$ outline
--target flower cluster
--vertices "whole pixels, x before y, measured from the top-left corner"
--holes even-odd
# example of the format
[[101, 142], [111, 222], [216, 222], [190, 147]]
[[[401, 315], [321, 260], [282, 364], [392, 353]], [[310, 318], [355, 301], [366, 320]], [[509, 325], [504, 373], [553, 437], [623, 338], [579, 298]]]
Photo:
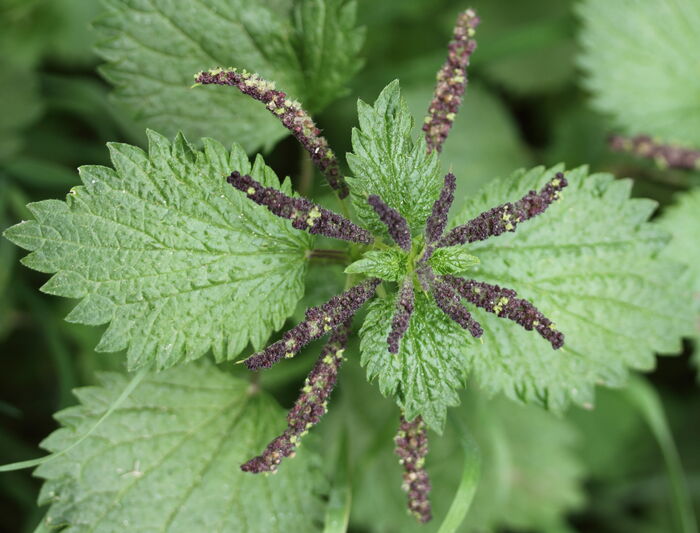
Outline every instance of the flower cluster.
[[248, 175], [242, 175], [235, 170], [227, 179], [230, 184], [247, 195], [249, 199], [260, 205], [265, 206], [269, 211], [278, 216], [292, 221], [292, 226], [297, 229], [305, 230], [312, 234], [321, 234], [337, 239], [366, 244], [370, 244], [373, 240], [371, 233], [345, 218], [330, 211], [304, 198], [292, 198], [271, 187], [265, 187]]
[[310, 342], [317, 339], [334, 330], [353, 317], [359, 308], [372, 297], [381, 280], [373, 277], [355, 286], [318, 307], [310, 307], [305, 314], [305, 320], [284, 334], [282, 338], [259, 353], [255, 354], [243, 361], [250, 370], [258, 370], [271, 367], [283, 358], [291, 358]]
[[[567, 182], [560, 172], [539, 191], [531, 191], [519, 200], [496, 207], [445, 233], [449, 211], [455, 197], [456, 177], [449, 173], [426, 221], [424, 239], [413, 239], [407, 219], [376, 194], [370, 194], [366, 200], [386, 227], [388, 235], [402, 251], [411, 257], [404, 277], [401, 281], [387, 340], [388, 353], [399, 354], [402, 339], [409, 329], [415, 302], [415, 289], [432, 295], [435, 305], [460, 326], [477, 338], [483, 334], [483, 328], [471, 315], [464, 302], [515, 322], [527, 330], [535, 330], [556, 349], [563, 345], [564, 335], [531, 303], [518, 297], [513, 290], [450, 275], [436, 275], [429, 261], [436, 249], [471, 243], [516, 230], [519, 224], [542, 213], [558, 199]], [[332, 335], [306, 380], [299, 397], [289, 414], [287, 429], [270, 443], [261, 454], [240, 467], [247, 472], [275, 472], [283, 458], [292, 456], [301, 438], [323, 415], [336, 380], [353, 315], [374, 295], [381, 279], [368, 278], [321, 305], [307, 310], [303, 321], [283, 334], [283, 338], [243, 361], [250, 370], [267, 369], [284, 358], [293, 357], [306, 344], [327, 334]], [[218, 69], [196, 75], [197, 83], [230, 85], [263, 102], [301, 142], [341, 198], [348, 194], [336, 160], [308, 114], [268, 82], [253, 74]], [[277, 216], [290, 220], [293, 227], [311, 233], [364, 245], [375, 245], [375, 239], [370, 232], [344, 217], [302, 198], [292, 197], [276, 189], [264, 186], [250, 176], [234, 171], [227, 180], [251, 201], [263, 206]], [[438, 82], [423, 129], [428, 151], [440, 150], [458, 110], [466, 83], [466, 67], [476, 44], [473, 38], [478, 19], [471, 9], [459, 15], [446, 62], [438, 74]], [[428, 448], [426, 427], [420, 416], [409, 422], [402, 415], [399, 433], [395, 439], [397, 454], [404, 469], [404, 488], [408, 494], [408, 508], [422, 523], [431, 519], [429, 498], [430, 484], [424, 463]]]
[[440, 151], [444, 142], [448, 135], [460, 106], [467, 83], [467, 69], [471, 55], [476, 48], [475, 29], [480, 21], [473, 10], [469, 9], [458, 16], [452, 39], [448, 46], [448, 56], [442, 68], [438, 71], [436, 87], [422, 129], [425, 133], [428, 149]]
[[656, 142], [649, 135], [639, 135], [630, 138], [619, 135], [610, 136], [609, 145], [613, 150], [621, 152], [630, 152], [641, 157], [653, 159], [660, 167], [664, 168], [668, 167], [695, 170], [700, 170], [700, 150], [693, 149]]
[[256, 74], [234, 68], [226, 69], [218, 68], [205, 72], [201, 72], [195, 75], [195, 83], [203, 85], [212, 84], [235, 86], [243, 93], [265, 104], [266, 108], [290, 131], [309, 153], [313, 162], [326, 178], [330, 186], [337, 191], [339, 198], [344, 198], [350, 193], [343, 177], [340, 173], [340, 168], [336, 157], [309, 114], [302, 108], [299, 102], [289, 99], [284, 92], [276, 90], [273, 82], [265, 80]]
[[424, 465], [428, 449], [427, 431], [424, 422], [420, 416], [409, 422], [401, 415], [399, 430], [394, 440], [396, 445], [395, 452], [404, 468], [402, 489], [408, 494], [408, 509], [420, 522], [425, 523], [432, 519], [431, 507], [428, 497], [431, 487], [430, 480]]
[[270, 472], [275, 472], [283, 458], [293, 456], [297, 445], [302, 437], [307, 433], [309, 429], [318, 423], [327, 410], [327, 402], [332, 392], [336, 382], [339, 369], [344, 359], [343, 352], [347, 343], [350, 327], [350, 319], [336, 328], [323, 349], [317, 361], [305, 381], [301, 394], [288, 414], [287, 418], [288, 426], [280, 436], [271, 441], [261, 455], [250, 460], [240, 467], [244, 471], [253, 473]]

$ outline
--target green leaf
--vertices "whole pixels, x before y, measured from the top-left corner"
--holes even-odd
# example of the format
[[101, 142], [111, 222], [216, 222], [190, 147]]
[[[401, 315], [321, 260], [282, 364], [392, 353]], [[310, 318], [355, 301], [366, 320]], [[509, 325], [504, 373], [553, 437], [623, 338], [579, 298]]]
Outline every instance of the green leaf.
[[364, 41], [365, 27], [356, 28], [356, 2], [344, 0], [306, 0], [301, 2], [296, 2], [295, 19], [296, 49], [304, 76], [304, 106], [312, 110], [321, 110], [337, 98], [348, 93], [344, 86], [360, 68], [364, 61], [357, 57]]
[[398, 210], [408, 222], [414, 235], [421, 231], [443, 184], [436, 152], [428, 156], [424, 139], [421, 134], [416, 142], [412, 139], [413, 119], [401, 94], [399, 82], [395, 80], [382, 91], [373, 106], [358, 100], [359, 129], [354, 128], [352, 134], [353, 153], [347, 154], [347, 160], [354, 177], [348, 177], [353, 203], [359, 218], [367, 227], [380, 234], [384, 234], [387, 230], [366, 200], [369, 194], [377, 194], [390, 206]]
[[695, 188], [689, 192], [679, 195], [675, 205], [664, 212], [660, 220], [660, 225], [672, 234], [673, 238], [665, 251], [667, 256], [688, 266], [687, 275], [687, 286], [691, 287], [694, 313], [694, 327], [692, 333], [695, 342], [695, 359], [697, 368], [700, 372], [700, 250], [698, 246], [700, 239], [700, 188]]
[[479, 259], [473, 255], [467, 253], [468, 248], [464, 246], [453, 246], [436, 249], [429, 261], [430, 264], [437, 274], [461, 274], [479, 264]]
[[397, 281], [403, 278], [406, 272], [407, 264], [407, 258], [406, 253], [397, 248], [392, 248], [385, 250], [375, 250], [366, 252], [361, 259], [354, 262], [347, 267], [344, 272], [348, 274], [364, 274], [369, 277], [377, 277], [384, 280], [391, 281]]
[[[658, 255], [669, 239], [665, 231], [646, 221], [656, 207], [655, 202], [644, 199], [630, 199], [631, 180], [616, 180], [609, 174], [587, 175], [587, 169], [583, 167], [565, 173], [570, 185], [562, 192], [562, 198], [542, 215], [519, 226], [517, 231], [469, 245], [469, 250], [482, 261], [469, 277], [511, 288], [538, 307], [565, 335], [565, 347], [556, 351], [541, 337], [482, 310], [469, 308], [484, 328], [483, 346], [469, 345], [452, 355], [465, 354], [467, 372], [489, 393], [504, 392], [509, 397], [539, 404], [554, 410], [562, 410], [570, 401], [585, 407], [593, 404], [593, 385], [621, 386], [625, 383], [629, 368], [647, 370], [655, 365], [654, 353], [674, 353], [680, 351], [680, 337], [690, 330], [691, 324], [687, 291], [682, 281], [682, 266]], [[527, 191], [540, 189], [561, 167], [546, 170], [540, 166], [527, 172], [519, 171], [509, 178], [492, 182], [477, 196], [469, 200], [454, 223], [463, 223], [491, 207], [521, 198]]]
[[398, 354], [389, 354], [387, 344], [387, 338], [395, 308], [396, 293], [384, 299], [375, 299], [371, 304], [360, 332], [361, 340], [361, 364], [366, 367], [369, 380], [376, 378], [382, 395], [393, 397], [405, 413], [406, 418], [410, 420], [420, 415], [432, 429], [441, 432], [444, 425], [447, 407], [457, 405], [459, 400], [457, 391], [463, 386], [465, 377], [465, 360], [460, 351], [465, 343], [469, 343], [469, 337], [465, 337], [460, 327], [437, 308], [430, 296], [419, 290], [415, 296], [415, 307], [409, 327], [401, 341]]
[[693, 51], [700, 48], [700, 36], [697, 31], [700, 21], [700, 4], [695, 0], [676, 0], [669, 2], [662, 0], [627, 0], [615, 2], [604, 0], [585, 0], [579, 4], [578, 12], [583, 20], [581, 39], [584, 50], [579, 63], [588, 74], [584, 84], [594, 95], [593, 105], [598, 109], [611, 115], [619, 127], [629, 134], [644, 133], [659, 137], [666, 142], [678, 142], [682, 144], [700, 145], [700, 105], [700, 80], [697, 75], [697, 53]]
[[354, 25], [354, 3], [341, 0], [318, 0], [303, 2], [293, 18], [293, 2], [289, 0], [273, 0], [263, 3], [250, 0], [231, 2], [219, 0], [178, 1], [148, 0], [137, 3], [127, 0], [105, 0], [109, 11], [95, 24], [102, 39], [96, 50], [107, 62], [100, 70], [115, 87], [116, 102], [142, 123], [171, 135], [182, 129], [191, 138], [209, 136], [229, 142], [234, 139], [250, 151], [262, 145], [269, 147], [288, 133], [262, 105], [228, 87], [210, 87], [190, 91], [193, 74], [211, 68], [231, 65], [253, 71], [277, 83], [278, 87], [304, 103], [309, 112], [316, 112], [344, 92], [344, 86], [361, 65], [357, 58], [363, 35]]
[[[210, 364], [196, 363], [148, 376], [131, 394], [125, 404], [100, 425], [93, 434], [69, 452], [39, 467], [35, 474], [46, 480], [39, 495], [40, 504], [50, 505], [44, 522], [45, 526], [78, 532], [114, 530], [207, 531], [255, 532], [316, 531], [324, 513], [318, 493], [325, 488], [318, 474], [318, 458], [312, 450], [303, 445], [296, 458], [285, 463], [275, 477], [256, 476], [240, 472], [240, 464], [259, 451], [284, 425], [284, 417], [277, 403], [266, 395], [253, 393], [247, 382], [232, 377]], [[101, 386], [78, 389], [76, 393], [82, 404], [59, 412], [56, 416], [62, 427], [49, 436], [41, 445], [56, 453], [79, 438], [111, 404], [125, 386], [127, 379], [121, 374], [104, 374]]]
[[[172, 143], [157, 133], [149, 132], [149, 154], [126, 144], [109, 145], [115, 170], [95, 165], [79, 169], [84, 186], [73, 188], [65, 201], [49, 200], [29, 205], [36, 219], [18, 224], [4, 233], [11, 241], [33, 252], [22, 260], [26, 266], [47, 273], [56, 273], [41, 290], [51, 294], [83, 299], [67, 317], [68, 321], [94, 325], [111, 322], [96, 349], [109, 352], [126, 349], [130, 369], [151, 364], [161, 368], [203, 356], [210, 348], [218, 361], [234, 358], [250, 341], [257, 350], [263, 346], [272, 331], [280, 328], [303, 294], [303, 279], [306, 268], [305, 252], [310, 246], [310, 237], [246, 198], [223, 179], [234, 169], [249, 174], [267, 186], [280, 187], [277, 177], [259, 156], [252, 166], [242, 148], [235, 144], [230, 152], [213, 140], [205, 139], [203, 152], [194, 150], [181, 135]], [[281, 189], [290, 194], [288, 181]]]

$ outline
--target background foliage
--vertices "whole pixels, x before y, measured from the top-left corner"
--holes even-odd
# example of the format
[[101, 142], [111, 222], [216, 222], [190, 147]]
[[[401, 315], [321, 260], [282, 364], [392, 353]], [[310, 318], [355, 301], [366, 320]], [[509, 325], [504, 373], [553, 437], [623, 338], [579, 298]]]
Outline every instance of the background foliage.
[[[469, 5], [453, 0], [358, 1], [357, 24], [367, 27], [363, 46], [348, 8], [340, 1], [269, 2], [206, 0], [184, 4], [208, 9], [208, 18], [193, 17], [153, 0], [146, 15], [124, 0], [0, 0], [0, 230], [32, 217], [26, 203], [60, 197], [80, 182], [76, 166], [110, 164], [107, 141], [120, 141], [147, 148], [144, 126], [159, 128], [170, 137], [181, 128], [195, 141], [205, 134], [229, 147], [234, 139], [248, 151], [264, 146], [266, 162], [279, 177], [300, 175], [305, 163], [296, 145], [261, 108], [222, 88], [187, 90], [194, 71], [244, 60], [310, 106], [337, 153], [351, 152], [351, 128], [357, 127], [356, 98], [372, 103], [389, 81], [398, 78], [408, 107], [417, 118], [423, 115], [456, 13]], [[699, 147], [697, 72], [689, 77], [700, 8], [697, 0], [676, 0], [667, 3], [634, 1], [476, 0], [470, 3], [482, 16], [466, 100], [440, 160], [460, 177], [454, 211], [473, 210], [471, 195], [488, 182], [522, 167], [589, 164], [591, 172], [633, 178], [632, 195], [654, 198], [662, 207], [654, 216], [677, 238], [664, 253], [673, 259], [695, 267], [684, 274], [696, 293], [700, 287], [698, 237], [700, 205], [698, 173], [662, 170], [647, 162], [608, 151], [604, 140], [609, 132], [648, 133]], [[571, 408], [558, 418], [536, 407], [522, 407], [501, 395], [489, 400], [477, 392], [463, 393], [456, 414], [467, 422], [482, 452], [482, 480], [463, 531], [528, 531], [667, 532], [676, 529], [668, 479], [656, 440], [636, 406], [624, 392], [597, 388], [594, 411]], [[75, 303], [39, 292], [48, 277], [19, 265], [20, 251], [6, 239], [0, 239], [0, 464], [35, 456], [38, 442], [58, 427], [51, 415], [77, 403], [70, 390], [81, 386], [80, 406], [60, 416], [67, 427], [46, 442], [50, 449], [66, 446], [77, 418], [91, 419], [119, 389], [122, 378], [110, 373], [98, 380], [98, 371], [124, 371], [123, 354], [93, 352], [106, 329], [63, 321]], [[352, 342], [333, 408], [319, 428], [330, 443], [341, 429], [352, 435], [348, 458], [354, 490], [351, 532], [434, 531], [435, 524], [422, 529], [405, 516], [398, 466], [390, 448], [398, 410], [363, 376], [358, 342]], [[697, 421], [700, 399], [691, 357], [700, 365], [696, 340], [688, 340], [680, 357], [660, 359], [649, 377], [666, 410], [696, 508], [700, 508], [700, 453]], [[47, 511], [36, 506], [41, 482], [26, 471], [0, 474], [0, 531], [31, 531]], [[461, 461], [459, 439], [449, 424], [442, 439], [434, 437], [428, 467], [433, 475], [436, 516], [443, 516], [457, 487]], [[260, 385], [285, 407], [289, 407], [318, 347], [313, 345], [293, 361], [262, 376]], [[309, 279], [318, 279], [302, 298], [292, 319], [342, 289], [342, 268], [323, 278], [311, 265]], [[246, 376], [240, 368], [217, 371], [203, 361], [187, 374], [225, 389]], [[298, 502], [315, 526], [322, 517], [317, 496], [302, 481], [279, 476], [270, 479], [305, 494]], [[259, 446], [279, 427], [281, 414], [270, 398], [256, 407], [271, 429], [247, 436]], [[176, 368], [159, 382], [143, 384], [155, 404], [160, 390], [183, 379]], [[217, 459], [233, 473], [241, 452], [233, 445]], [[199, 399], [228, 406], [236, 397], [217, 398], [215, 391], [189, 391]], [[303, 31], [332, 19], [335, 12], [344, 22], [323, 34]], [[233, 408], [210, 429], [238, 423]], [[626, 354], [622, 342], [619, 353], [650, 367], [648, 354]], [[143, 416], [138, 419], [144, 431], [164, 422]], [[333, 206], [317, 179], [312, 194]], [[131, 468], [132, 450], [118, 447], [118, 456]], [[70, 511], [52, 506], [50, 516], [65, 520]], [[45, 467], [37, 474], [54, 481], [59, 473]], [[216, 335], [215, 324], [205, 320], [204, 337]], [[120, 419], [102, 430], [118, 437]], [[82, 444], [101, 454], [97, 438]], [[331, 445], [323, 457], [329, 463], [338, 451]], [[663, 10], [638, 9], [640, 4], [669, 6]], [[195, 441], [183, 453], [203, 454]], [[320, 47], [334, 59], [330, 64], [316, 53]], [[181, 103], [183, 98], [196, 99], [196, 110]], [[248, 336], [259, 343], [266, 332], [253, 332]], [[301, 470], [307, 460], [300, 455], [293, 468]], [[337, 100], [333, 98], [345, 84], [351, 89]], [[307, 78], [291, 65], [305, 65]], [[277, 41], [269, 29], [290, 39]], [[306, 93], [312, 84], [324, 90]], [[659, 341], [657, 350], [673, 350]], [[50, 488], [40, 498], [48, 504]], [[81, 491], [75, 478], [70, 490]], [[236, 32], [242, 23], [250, 32]]]

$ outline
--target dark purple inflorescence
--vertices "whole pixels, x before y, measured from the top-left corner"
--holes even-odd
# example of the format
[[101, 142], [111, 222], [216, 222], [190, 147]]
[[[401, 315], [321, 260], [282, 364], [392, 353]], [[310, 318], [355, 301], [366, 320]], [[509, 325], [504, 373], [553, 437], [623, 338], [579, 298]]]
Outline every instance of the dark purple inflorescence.
[[275, 215], [292, 220], [292, 226], [298, 229], [307, 231], [312, 234], [318, 234], [333, 238], [359, 243], [368, 244], [374, 240], [372, 236], [368, 231], [342, 216], [326, 209], [304, 198], [293, 198], [272, 187], [265, 187], [248, 175], [242, 175], [235, 170], [226, 180], [233, 186], [247, 195], [249, 199], [260, 205], [264, 206]]
[[517, 293], [513, 290], [482, 282], [462, 279], [451, 275], [447, 275], [442, 278], [459, 293], [459, 295], [471, 303], [487, 311], [516, 322], [528, 331], [535, 329], [541, 336], [551, 343], [554, 350], [563, 346], [564, 340], [564, 335], [556, 329], [555, 325], [547, 318], [532, 304], [528, 301], [517, 297]]
[[662, 168], [668, 167], [695, 170], [700, 170], [700, 150], [681, 147], [657, 142], [647, 135], [638, 135], [630, 138], [619, 135], [614, 135], [609, 140], [609, 145], [613, 150], [621, 152], [629, 152], [638, 156], [652, 159]]
[[285, 127], [290, 131], [309, 153], [313, 162], [325, 176], [329, 184], [338, 194], [339, 198], [345, 198], [349, 192], [346, 182], [341, 174], [337, 158], [308, 113], [304, 111], [299, 103], [288, 98], [284, 92], [275, 89], [274, 83], [265, 80], [256, 74], [233, 68], [227, 70], [219, 68], [206, 72], [201, 72], [194, 76], [197, 84], [213, 84], [233, 86], [238, 88], [241, 92], [265, 104], [267, 109], [282, 122]]
[[480, 325], [471, 315], [461, 301], [460, 295], [447, 283], [439, 278], [432, 283], [432, 293], [437, 306], [454, 321], [462, 327], [467, 330], [476, 338], [483, 336], [483, 330]]
[[432, 517], [430, 503], [428, 498], [431, 488], [429, 477], [424, 465], [428, 449], [427, 431], [424, 422], [420, 416], [409, 422], [401, 415], [399, 430], [394, 440], [396, 445], [395, 452], [404, 470], [402, 487], [408, 496], [408, 509], [422, 523], [430, 521]]
[[437, 81], [435, 91], [423, 127], [429, 153], [434, 150], [441, 151], [444, 142], [448, 135], [460, 106], [467, 83], [467, 69], [471, 55], [477, 46], [474, 36], [479, 19], [473, 10], [469, 9], [459, 14], [454, 30], [453, 38], [448, 47], [448, 58], [437, 74]]
[[534, 217], [542, 213], [555, 201], [559, 198], [561, 190], [569, 184], [561, 171], [541, 189], [539, 193], [535, 191], [531, 191], [515, 203], [507, 203], [489, 210], [479, 215], [465, 224], [453, 229], [440, 239], [438, 246], [443, 247], [458, 245], [487, 239], [493, 236], [497, 236], [505, 232], [513, 232], [519, 223]]
[[287, 417], [288, 426], [282, 434], [270, 442], [262, 454], [250, 460], [240, 467], [244, 471], [253, 473], [270, 472], [275, 472], [283, 458], [293, 456], [300, 441], [310, 428], [317, 424], [327, 411], [327, 403], [335, 386], [339, 369], [343, 361], [343, 352], [347, 343], [350, 327], [349, 319], [334, 331], [304, 383], [301, 393]]
[[427, 221], [425, 233], [426, 239], [426, 243], [430, 244], [438, 241], [441, 237], [447, 224], [448, 214], [451, 206], [454, 200], [454, 195], [456, 187], [456, 177], [450, 172], [445, 176], [443, 186], [440, 195], [433, 205], [431, 214]]
[[399, 350], [399, 342], [407, 330], [409, 325], [410, 319], [414, 309], [414, 298], [413, 281], [409, 275], [404, 280], [396, 301], [395, 311], [392, 320], [391, 328], [387, 340], [390, 353], [397, 354]]
[[377, 214], [381, 221], [386, 225], [389, 235], [399, 247], [406, 251], [410, 251], [411, 247], [411, 235], [408, 223], [404, 217], [395, 209], [389, 206], [377, 195], [370, 195], [367, 201]]
[[374, 278], [370, 278], [355, 286], [317, 307], [311, 307], [306, 311], [305, 320], [285, 333], [280, 340], [270, 345], [262, 351], [246, 359], [243, 363], [251, 370], [257, 370], [270, 367], [282, 359], [293, 357], [303, 346], [335, 329], [353, 316], [362, 305], [374, 295], [375, 291], [381, 280]]

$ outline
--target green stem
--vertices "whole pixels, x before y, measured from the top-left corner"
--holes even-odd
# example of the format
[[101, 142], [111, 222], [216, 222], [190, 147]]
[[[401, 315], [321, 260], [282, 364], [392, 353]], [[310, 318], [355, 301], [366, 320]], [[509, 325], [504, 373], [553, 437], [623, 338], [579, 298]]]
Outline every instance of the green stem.
[[462, 421], [450, 412], [450, 422], [459, 435], [459, 440], [464, 452], [464, 464], [460, 483], [452, 503], [437, 533], [454, 533], [459, 529], [469, 510], [479, 482], [481, 465], [481, 455], [477, 444], [471, 436]]
[[671, 489], [671, 504], [674, 510], [674, 516], [680, 533], [697, 533], [697, 525], [691, 497], [687, 486], [680, 457], [673, 438], [663, 406], [657, 393], [651, 385], [642, 377], [634, 377], [624, 392], [628, 399], [639, 411], [649, 426], [657, 441], [663, 456]]
[[313, 163], [309, 154], [303, 146], [300, 146], [299, 175], [298, 191], [303, 196], [307, 196], [313, 185], [314, 171]]
[[350, 474], [348, 437], [347, 430], [342, 430], [340, 437], [340, 443], [338, 454], [337, 465], [326, 511], [324, 527], [323, 533], [346, 533], [348, 525], [352, 500], [352, 486]]

